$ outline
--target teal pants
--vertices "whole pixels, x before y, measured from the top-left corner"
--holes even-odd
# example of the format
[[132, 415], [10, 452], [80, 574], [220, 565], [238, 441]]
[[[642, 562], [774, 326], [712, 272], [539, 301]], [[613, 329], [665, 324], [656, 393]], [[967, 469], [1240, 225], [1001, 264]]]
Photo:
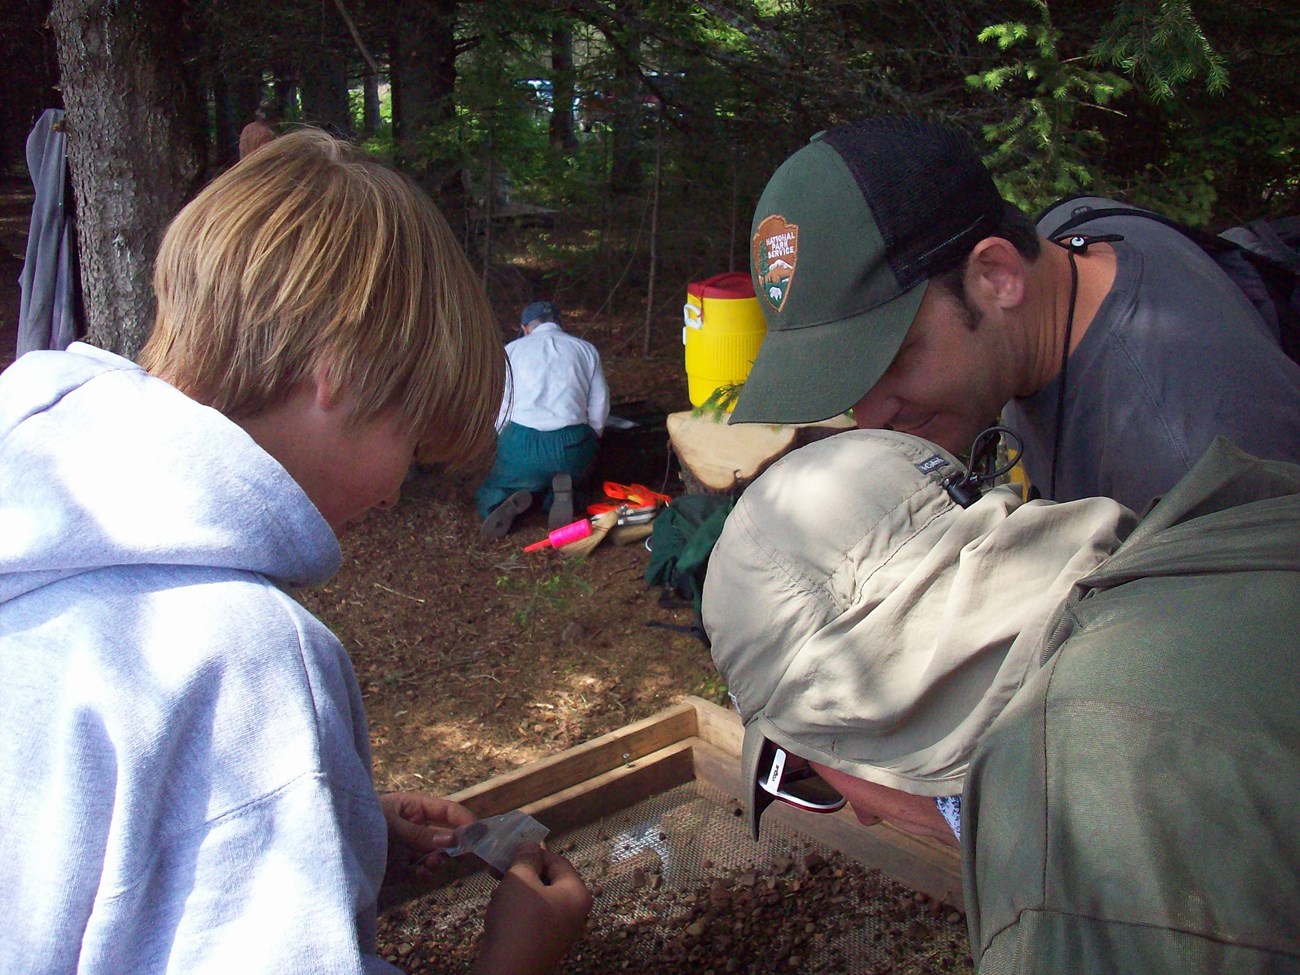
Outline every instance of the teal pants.
[[551, 431], [540, 431], [509, 422], [499, 433], [495, 461], [490, 473], [474, 495], [479, 517], [484, 518], [515, 491], [525, 490], [541, 496], [543, 510], [549, 511], [552, 501], [551, 484], [554, 474], [565, 473], [571, 474], [576, 485], [583, 481], [593, 466], [599, 441], [592, 428], [584, 423]]

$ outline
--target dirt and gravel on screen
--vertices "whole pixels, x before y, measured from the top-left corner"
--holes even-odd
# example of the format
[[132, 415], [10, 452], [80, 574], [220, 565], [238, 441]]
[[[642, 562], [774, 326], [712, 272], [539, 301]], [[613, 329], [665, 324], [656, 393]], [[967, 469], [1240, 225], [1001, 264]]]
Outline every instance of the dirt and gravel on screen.
[[[662, 607], [643, 577], [648, 554], [643, 546], [602, 544], [584, 561], [567, 560], [551, 552], [522, 553], [522, 546], [546, 536], [545, 518], [535, 511], [520, 518], [515, 533], [499, 541], [481, 541], [472, 499], [476, 478], [437, 470], [413, 471], [398, 507], [373, 513], [342, 539], [343, 569], [325, 586], [299, 593], [299, 598], [337, 633], [352, 656], [370, 717], [377, 787], [448, 793], [649, 715], [695, 692], [716, 699], [716, 677], [705, 648], [697, 637], [673, 628], [691, 623], [690, 610]], [[659, 328], [649, 357], [642, 356], [642, 320], [635, 312], [621, 317], [577, 306], [568, 308], [566, 327], [600, 347], [615, 406], [642, 422], [640, 429], [610, 436], [599, 475], [626, 482], [639, 481], [677, 494], [676, 470], [669, 471], [662, 414], [689, 407], [678, 330]], [[0, 368], [10, 362], [14, 352], [21, 271], [32, 201], [30, 182], [8, 178], [0, 188]], [[524, 273], [510, 271], [497, 308], [505, 339], [519, 310], [513, 304], [531, 298]]]

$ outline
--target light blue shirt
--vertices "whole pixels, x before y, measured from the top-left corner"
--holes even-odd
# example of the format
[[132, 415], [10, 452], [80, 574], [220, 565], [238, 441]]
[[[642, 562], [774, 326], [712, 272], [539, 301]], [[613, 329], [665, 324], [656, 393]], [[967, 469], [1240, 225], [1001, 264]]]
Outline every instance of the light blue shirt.
[[609, 393], [598, 352], [592, 343], [566, 333], [555, 322], [543, 322], [533, 327], [530, 334], [510, 342], [505, 348], [509, 364], [503, 402], [496, 426], [499, 431], [509, 421], [538, 431], [552, 431], [579, 424], [588, 424], [599, 436], [603, 431], [610, 409]]

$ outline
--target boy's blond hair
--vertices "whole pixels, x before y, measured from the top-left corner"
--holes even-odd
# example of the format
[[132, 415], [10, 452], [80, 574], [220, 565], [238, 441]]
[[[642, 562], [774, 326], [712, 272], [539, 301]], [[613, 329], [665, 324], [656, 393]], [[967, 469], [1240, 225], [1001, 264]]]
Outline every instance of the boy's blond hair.
[[493, 424], [501, 403], [505, 362], [498, 325], [469, 263], [433, 202], [408, 178], [320, 130], [303, 129], [278, 138], [210, 183], [170, 224], [159, 251], [154, 278], [158, 309], [154, 329], [139, 358], [142, 366], [196, 400], [234, 418], [254, 416], [285, 398], [299, 384], [325, 375], [331, 390], [351, 393], [359, 421], [394, 408], [407, 432], [424, 436], [419, 457], [461, 467], [490, 457], [495, 443]]

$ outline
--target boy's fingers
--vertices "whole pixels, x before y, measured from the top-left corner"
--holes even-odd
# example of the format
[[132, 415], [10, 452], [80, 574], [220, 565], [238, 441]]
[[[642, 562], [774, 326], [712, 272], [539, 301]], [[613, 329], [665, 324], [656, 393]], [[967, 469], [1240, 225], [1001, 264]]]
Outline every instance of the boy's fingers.
[[421, 825], [405, 821], [401, 821], [392, 825], [392, 835], [399, 843], [416, 851], [425, 852], [453, 845], [454, 837], [452, 831], [443, 827]]
[[585, 917], [591, 909], [592, 898], [584, 882], [576, 870], [566, 858], [531, 844], [519, 850], [510, 871], [518, 878], [531, 886], [545, 890], [548, 901], [564, 910], [566, 914]]
[[581, 879], [576, 870], [566, 858], [547, 850], [538, 850], [542, 858], [542, 865], [538, 872], [542, 880], [548, 884], [568, 881], [575, 878], [581, 884]]
[[546, 880], [546, 862], [543, 850], [537, 844], [525, 844], [516, 851], [514, 860], [510, 869], [514, 873], [517, 867], [534, 876], [545, 884]]
[[593, 898], [580, 876], [569, 861], [563, 857], [543, 850], [546, 860], [544, 881], [554, 895], [561, 895], [561, 899], [569, 910], [584, 917], [590, 912], [593, 902]]

